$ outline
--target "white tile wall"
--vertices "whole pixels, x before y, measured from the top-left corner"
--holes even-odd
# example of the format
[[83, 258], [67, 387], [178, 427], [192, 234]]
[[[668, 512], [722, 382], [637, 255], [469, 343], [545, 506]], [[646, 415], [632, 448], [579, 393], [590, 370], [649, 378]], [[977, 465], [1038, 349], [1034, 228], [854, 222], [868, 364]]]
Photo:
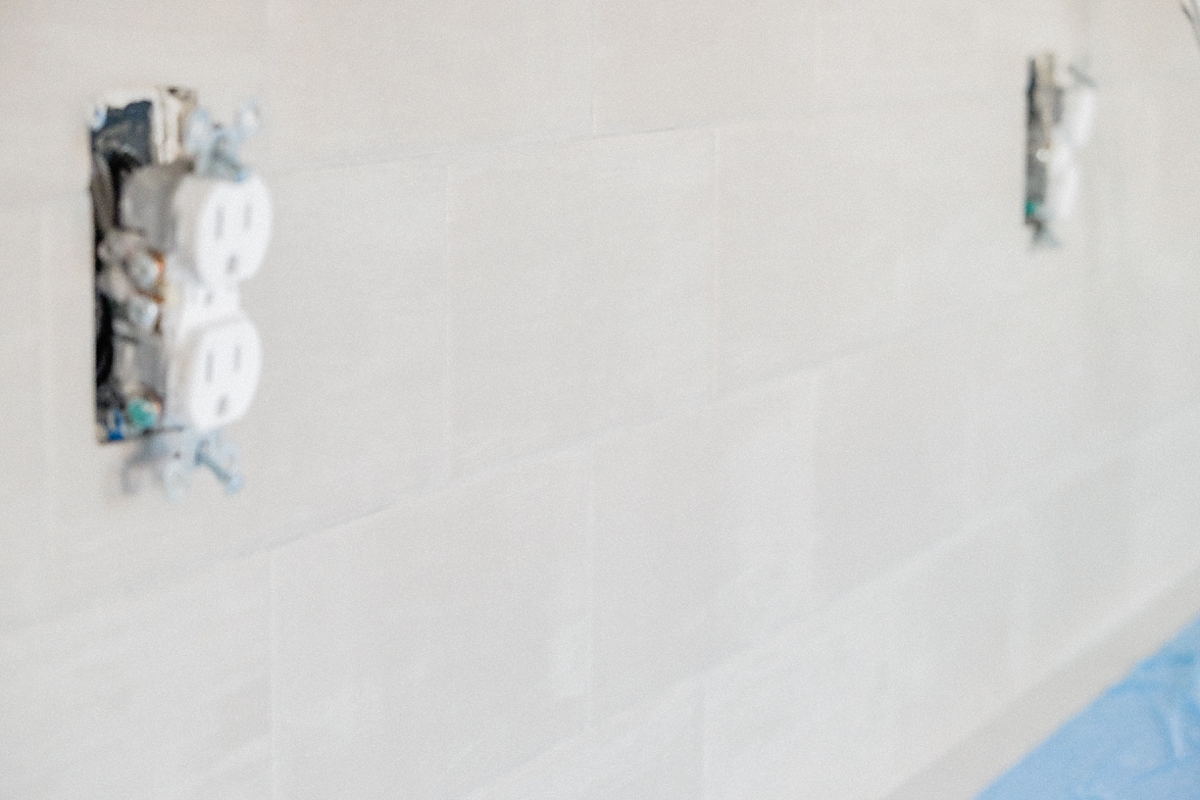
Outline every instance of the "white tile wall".
[[250, 485], [257, 526], [278, 540], [379, 509], [440, 479], [443, 467], [441, 407], [446, 366], [445, 170], [437, 164], [419, 162], [410, 164], [298, 172], [278, 176], [272, 183], [277, 223], [271, 252], [259, 276], [244, 286], [244, 305], [263, 333], [265, 360], [260, 393], [248, 420], [238, 430], [246, 455], [246, 469], [262, 478]]
[[0, 562], [0, 624], [29, 613], [39, 604], [39, 586], [46, 578], [49, 554], [46, 542], [51, 530], [47, 487], [48, 467], [47, 383], [44, 368], [44, 288], [37, 266], [41, 259], [43, 223], [36, 210], [0, 211], [0, 310], [0, 317], [7, 321], [0, 331], [0, 407], [11, 410], [0, 422], [0, 435], [5, 443], [6, 479], [0, 483], [0, 505], [9, 521], [9, 532], [5, 540], [5, 557]]
[[570, 456], [539, 462], [299, 541], [273, 555], [276, 770], [281, 797], [423, 798], [455, 797], [578, 731], [587, 720], [590, 642], [585, 475], [580, 457]]
[[878, 591], [858, 594], [813, 623], [794, 626], [730, 660], [710, 675], [706, 687], [705, 728], [706, 798], [794, 798], [836, 800], [842, 798], [879, 796], [886, 787], [896, 766], [895, 724], [889, 706], [888, 631]]
[[1197, 481], [1196, 451], [1200, 443], [1200, 422], [1193, 411], [1164, 424], [1141, 439], [1131, 455], [1129, 508], [1132, 532], [1132, 585], [1139, 591], [1147, 591], [1181, 576], [1200, 558], [1200, 543], [1194, 533], [1200, 514], [1200, 497], [1190, 489]]
[[813, 381], [804, 376], [728, 400], [713, 408], [618, 434], [597, 445], [594, 458], [595, 620], [594, 643], [595, 703], [607, 712], [637, 701], [645, 702], [670, 685], [696, 673], [802, 615], [811, 604], [810, 554], [814, 532], [811, 499], [814, 401]]
[[1014, 523], [1022, 539], [1022, 633], [1020, 669], [1035, 674], [1044, 673], [1110, 614], [1118, 612], [1136, 591], [1132, 579], [1134, 547], [1128, 484], [1130, 467], [1127, 458], [1123, 457], [1069, 477], [1032, 503]]
[[1087, 9], [1090, 24], [1088, 30], [1095, 52], [1097, 74], [1103, 76], [1105, 82], [1130, 83], [1156, 78], [1171, 77], [1193, 82], [1200, 74], [1200, 65], [1195, 62], [1195, 41], [1189, 40], [1190, 28], [1179, 24], [1177, 8], [1159, 5], [1143, 6], [1118, 0], [1103, 0], [1090, 4]]
[[271, 163], [345, 165], [389, 161], [407, 152], [436, 150], [468, 142], [585, 135], [590, 130], [591, 106], [589, 97], [591, 34], [589, 3], [582, 0], [424, 0], [399, 4], [383, 0], [350, 0], [332, 9], [316, 0], [276, 0], [270, 3], [270, 97], [277, 121], [273, 125]]
[[17, 798], [89, 798], [97, 795], [134, 798], [258, 798], [270, 795], [271, 764], [268, 560], [260, 556], [199, 575], [163, 591], [133, 595], [96, 605], [88, 610], [0, 635], [0, 795]]
[[821, 376], [813, 476], [817, 531], [811, 569], [819, 597], [834, 597], [895, 569], [924, 550], [953, 534], [966, 522], [971, 506], [968, 478], [967, 393], [969, 375], [964, 333], [950, 329], [909, 335], [831, 363]]
[[[0, 7], [0, 796], [19, 798], [577, 798], [591, 800], [878, 797], [945, 751], [1130, 611], [1153, 603], [1195, 566], [1200, 415], [1200, 177], [1194, 152], [1200, 108], [1200, 56], [1176, 8], [1123, 0], [1027, 0], [974, 6], [935, 0], [676, 0], [204, 1], [198, 4], [11, 0]], [[202, 475], [185, 501], [122, 494], [116, 476], [127, 449], [95, 445], [92, 424], [92, 261], [84, 109], [104, 91], [164, 82], [191, 84], [220, 116], [250, 94], [261, 99], [267, 129], [247, 150], [273, 186], [278, 228], [268, 264], [244, 292], [268, 354], [258, 403], [229, 434], [242, 445], [249, 485], [233, 499]], [[1102, 89], [1081, 210], [1058, 251], [1031, 253], [1021, 221], [1025, 58], [1046, 46], [1087, 61]]]
[[897, 759], [909, 768], [927, 762], [932, 754], [943, 752], [1010, 701], [1017, 685], [1015, 649], [1017, 599], [1021, 554], [1018, 538], [1005, 526], [981, 528], [941, 551], [899, 579], [885, 594], [889, 686], [895, 711]]
[[565, 742], [508, 776], [468, 796], [470, 800], [604, 800], [608, 798], [654, 798], [664, 800], [688, 800], [703, 796], [703, 726], [702, 697], [699, 685], [692, 680], [662, 694], [651, 704], [615, 717], [595, 729]]
[[802, 110], [811, 105], [818, 41], [815, 3], [784, 0], [758, 0], [749, 4], [732, 0], [640, 2], [633, 0], [597, 0], [592, 6], [595, 29], [593, 120], [596, 133], [672, 128], [757, 115], [774, 115]]
[[555, 446], [607, 427], [657, 417], [706, 398], [711, 307], [712, 135], [688, 132], [611, 139], [458, 165], [450, 177], [450, 376], [446, 410], [454, 470], [463, 471]]
[[989, 88], [989, 66], [984, 10], [981, 5], [956, 3], [945, 0], [912, 0], [898, 4], [885, 0], [821, 0], [818, 4], [820, 39], [816, 96], [821, 107], [904, 105], [981, 92]]
[[170, 2], [147, 12], [140, 4], [125, 1], [97, 4], [11, 0], [0, 11], [0, 143], [0, 179], [4, 184], [3, 203], [70, 193], [86, 185], [89, 168], [88, 140], [82, 131], [93, 102], [105, 92], [161, 83], [176, 83], [197, 87], [213, 109], [229, 115], [238, 99], [261, 92], [265, 84], [266, 1], [236, 3], [225, 0], [206, 0], [190, 6]]
[[828, 115], [802, 118], [795, 122], [738, 126], [718, 133], [716, 372], [719, 388], [743, 385], [788, 372], [896, 328], [900, 307], [898, 262], [904, 251], [907, 222], [921, 217], [922, 211], [892, 200], [897, 186], [906, 182], [891, 165], [904, 137], [893, 126], [863, 115]]
[[1075, 281], [1066, 281], [1056, 275], [1050, 280], [1038, 279], [1023, 296], [1003, 307], [996, 319], [979, 328], [971, 359], [973, 376], [969, 402], [972, 495], [982, 502], [992, 502], [1043, 481], [1045, 468], [1081, 452], [1091, 452], [1130, 428], [1129, 386], [1114, 374], [1112, 353], [1108, 350], [1109, 326], [1102, 304]]

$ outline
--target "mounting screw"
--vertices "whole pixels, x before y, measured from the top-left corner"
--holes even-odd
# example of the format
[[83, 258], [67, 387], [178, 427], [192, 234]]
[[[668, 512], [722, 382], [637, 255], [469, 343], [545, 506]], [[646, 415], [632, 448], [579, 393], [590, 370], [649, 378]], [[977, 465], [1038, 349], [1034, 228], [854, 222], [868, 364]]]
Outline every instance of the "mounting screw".
[[244, 477], [239, 473], [228, 469], [218, 461], [211, 453], [211, 446], [208, 441], [202, 441], [197, 448], [195, 458], [197, 464], [202, 465], [210, 469], [217, 478], [225, 487], [227, 494], [233, 494], [239, 491], [244, 485]]

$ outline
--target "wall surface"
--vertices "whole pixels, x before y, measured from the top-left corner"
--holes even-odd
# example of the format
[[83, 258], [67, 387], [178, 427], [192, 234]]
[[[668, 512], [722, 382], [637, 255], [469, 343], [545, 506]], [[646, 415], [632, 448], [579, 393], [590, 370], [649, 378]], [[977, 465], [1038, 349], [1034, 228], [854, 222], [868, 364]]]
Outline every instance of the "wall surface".
[[[1171, 0], [691, 0], [168, 0], [0, 0], [0, 798], [698, 800], [880, 797], [921, 770], [1135, 612], [1151, 606], [1200, 560], [1200, 53]], [[221, 115], [246, 95], [260, 98], [267, 128], [249, 152], [275, 193], [277, 233], [268, 262], [244, 295], [265, 342], [264, 380], [252, 412], [230, 432], [243, 451], [248, 487], [233, 499], [202, 478], [183, 502], [121, 494], [117, 471], [128, 450], [95, 445], [92, 423], [92, 291], [85, 108], [104, 91], [160, 83], [191, 85]], [[1022, 224], [1025, 58], [1045, 47], [1088, 62], [1102, 90], [1097, 139], [1085, 156], [1085, 202], [1058, 250], [1032, 253]]]

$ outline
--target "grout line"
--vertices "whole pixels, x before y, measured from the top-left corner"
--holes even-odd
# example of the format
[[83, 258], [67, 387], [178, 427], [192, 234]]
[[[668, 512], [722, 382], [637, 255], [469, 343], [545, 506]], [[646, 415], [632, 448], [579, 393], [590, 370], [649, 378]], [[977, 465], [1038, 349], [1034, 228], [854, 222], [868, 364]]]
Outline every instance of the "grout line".
[[266, 554], [268, 565], [268, 628], [267, 635], [268, 651], [269, 733], [269, 750], [271, 789], [271, 798], [277, 800], [280, 796], [280, 771], [278, 732], [279, 703], [278, 690], [278, 674], [279, 666], [277, 633], [278, 625], [277, 582], [276, 576], [276, 552], [271, 551]]
[[596, 511], [597, 488], [596, 483], [596, 456], [593, 448], [589, 448], [583, 460], [584, 464], [587, 496], [585, 506], [585, 528], [584, 543], [587, 562], [586, 566], [588, 585], [587, 616], [588, 640], [588, 650], [587, 661], [588, 667], [587, 696], [585, 700], [585, 715], [588, 730], [594, 729], [599, 722], [596, 718], [597, 700], [596, 636], [597, 626], [597, 591], [596, 562], [598, 521]]
[[[1057, 487], [1130, 455], [1147, 441], [1200, 414], [1200, 405], [1193, 404], [1165, 418], [1153, 426], [1081, 453], [1072, 453], [1032, 473], [1027, 485], [976, 509], [956, 530], [895, 567], [829, 601], [826, 607], [840, 603], [860, 593], [877, 591], [882, 584], [893, 579], [902, 580], [923, 569], [940, 557], [969, 543], [980, 528], [1011, 513], [1034, 496], [1040, 497]], [[254, 549], [240, 552], [231, 561], [254, 557], [265, 552], [272, 553], [313, 535], [336, 532], [346, 527], [413, 504], [428, 502], [450, 493], [554, 459], [575, 457], [590, 458], [591, 449], [609, 436], [625, 431], [644, 430], [671, 418], [658, 419], [595, 434], [559, 449], [538, 451], [492, 466], [460, 475], [431, 491], [407, 496], [396, 502], [348, 515], [282, 540], [272, 541]], [[722, 403], [743, 399], [803, 378], [806, 373], [798, 373], [743, 390], [722, 399]], [[18, 629], [48, 620], [40, 615], [11, 627]], [[48, 617], [57, 618], [79, 609], [72, 608]], [[149, 588], [130, 591], [129, 595], [139, 594]]]
[[720, 268], [721, 236], [721, 187], [720, 156], [721, 134], [720, 129], [715, 128], [711, 131], [712, 143], [711, 173], [712, 179], [712, 188], [710, 218], [711, 231], [710, 244], [710, 294], [708, 396], [710, 401], [714, 401], [718, 393], [718, 377], [720, 361], [719, 340], [719, 325], [721, 317], [721, 272]]
[[590, 27], [588, 73], [589, 97], [589, 126], [591, 137], [596, 137], [596, 77], [597, 45], [596, 6], [597, 0], [589, 0], [589, 23]]
[[[56, 360], [55, 343], [60, 341], [52, 294], [57, 286], [58, 272], [54, 241], [75, 238], [69, 234], [82, 233], [74, 230], [75, 214], [68, 215], [71, 223], [67, 228], [68, 237], [60, 231], [51, 232], [51, 202], [42, 205], [37, 216], [38, 252], [39, 352], [42, 432], [40, 438], [42, 450], [37, 466], [39, 472], [41, 525], [45, 537], [37, 551], [41, 563], [34, 568], [46, 580], [59, 569], [61, 540], [57, 533], [55, 501], [59, 488], [57, 464], [60, 433], [57, 421], [61, 398], [55, 390]], [[90, 407], [94, 405], [94, 394], [88, 392], [86, 402]], [[89, 201], [87, 230], [91, 229], [91, 205]], [[92, 312], [90, 302], [87, 307], [89, 318]], [[89, 363], [89, 377], [95, 368]], [[85, 267], [91, 272], [90, 260]], [[90, 387], [95, 381], [88, 379]]]
[[[451, 141], [441, 145], [415, 149], [390, 158], [367, 158], [349, 161], [334, 161], [261, 170], [264, 176], [271, 179], [352, 169], [384, 168], [431, 160], [442, 161], [482, 156], [502, 156], [587, 143], [644, 137], [673, 133], [700, 133], [718, 127], [730, 128], [746, 125], [771, 124], [831, 114], [848, 113], [878, 108], [878, 104], [864, 102], [828, 107], [816, 107], [772, 113], [737, 114], [706, 119], [690, 120], [679, 124], [601, 132], [593, 130], [562, 135], [538, 136], [534, 135], [492, 139]], [[914, 99], [895, 106], [918, 110], [960, 106], [965, 103], [994, 102], [994, 93], [980, 89], [971, 89], [935, 97]], [[35, 193], [0, 199], [0, 208], [22, 208], [30, 202], [56, 201], [86, 193], [86, 177], [82, 175], [77, 189], [54, 191], [43, 194]]]
[[441, 409], [441, 444], [439, 458], [438, 480], [441, 485], [451, 484], [454, 472], [454, 432], [452, 411], [454, 389], [453, 348], [454, 336], [453, 292], [454, 285], [451, 240], [451, 232], [453, 211], [452, 202], [452, 169], [446, 165], [443, 169], [443, 196], [444, 212], [442, 236], [443, 338], [442, 342]]
[[710, 753], [710, 742], [712, 735], [710, 730], [709, 697], [710, 690], [706, 679], [712, 669], [705, 671], [697, 682], [698, 687], [699, 717], [698, 746], [700, 763], [699, 770], [701, 800], [705, 800], [716, 797], [714, 787], [712, 760]]

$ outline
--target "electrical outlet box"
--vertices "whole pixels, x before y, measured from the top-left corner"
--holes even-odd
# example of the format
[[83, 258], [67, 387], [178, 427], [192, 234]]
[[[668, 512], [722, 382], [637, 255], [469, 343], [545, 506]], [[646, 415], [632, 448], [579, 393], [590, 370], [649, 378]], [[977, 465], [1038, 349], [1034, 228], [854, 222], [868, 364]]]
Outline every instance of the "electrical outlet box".
[[1076, 154], [1089, 142], [1095, 117], [1096, 103], [1095, 84], [1080, 67], [1070, 65], [1065, 76], [1060, 75], [1054, 54], [1044, 53], [1030, 60], [1027, 96], [1026, 130], [1027, 136], [1026, 164], [1025, 221], [1033, 230], [1035, 245], [1057, 245], [1054, 227], [1070, 217], [1078, 201], [1082, 183], [1082, 172]]
[[96, 422], [100, 442], [140, 440], [144, 447], [126, 466], [127, 486], [135, 485], [135, 473], [156, 470], [171, 495], [181, 492], [195, 466], [208, 466], [231, 491], [241, 485], [235, 450], [220, 438], [221, 427], [246, 415], [256, 393], [262, 361], [261, 338], [241, 308], [238, 284], [254, 276], [266, 256], [273, 221], [270, 195], [263, 181], [240, 163], [237, 146], [257, 129], [257, 111], [251, 104], [241, 108], [233, 126], [218, 126], [198, 104], [194, 91], [169, 87], [106, 98], [94, 109], [91, 134], [93, 171], [91, 185], [95, 221], [96, 327]]

